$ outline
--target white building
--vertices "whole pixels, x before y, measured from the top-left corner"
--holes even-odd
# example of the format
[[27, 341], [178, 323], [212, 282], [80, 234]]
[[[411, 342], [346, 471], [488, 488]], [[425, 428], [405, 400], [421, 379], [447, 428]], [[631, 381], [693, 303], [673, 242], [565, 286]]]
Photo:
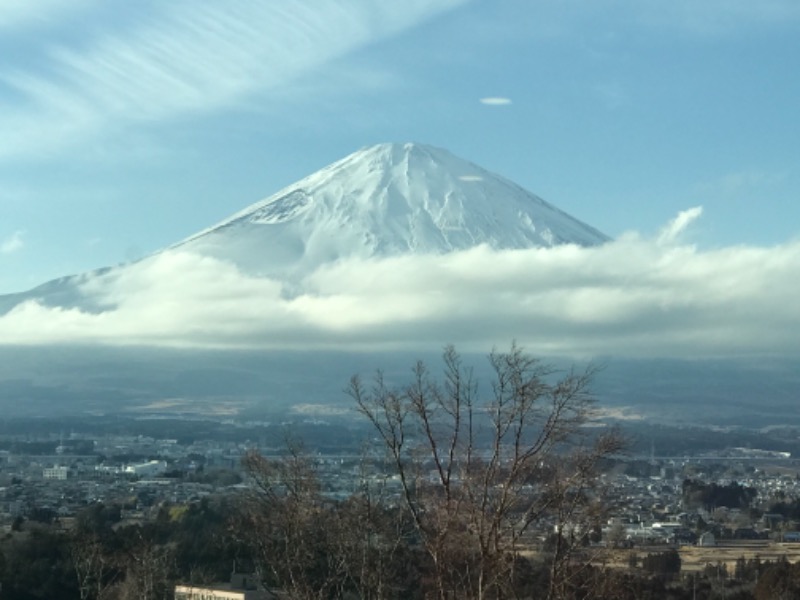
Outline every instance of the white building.
[[153, 460], [146, 463], [131, 465], [126, 466], [124, 470], [125, 473], [131, 474], [143, 477], [152, 477], [164, 474], [167, 469], [167, 463], [164, 461]]
[[44, 479], [55, 480], [67, 480], [69, 472], [69, 468], [65, 466], [55, 466], [53, 467], [43, 469], [43, 475]]
[[239, 573], [234, 571], [231, 576], [231, 582], [200, 587], [179, 585], [175, 587], [175, 600], [275, 600], [277, 596], [267, 591], [258, 589], [257, 577], [251, 573]]
[[249, 591], [245, 590], [226, 590], [209, 587], [205, 587], [185, 586], [179, 585], [175, 587], [175, 600], [249, 600], [257, 597], [253, 596], [248, 596]]

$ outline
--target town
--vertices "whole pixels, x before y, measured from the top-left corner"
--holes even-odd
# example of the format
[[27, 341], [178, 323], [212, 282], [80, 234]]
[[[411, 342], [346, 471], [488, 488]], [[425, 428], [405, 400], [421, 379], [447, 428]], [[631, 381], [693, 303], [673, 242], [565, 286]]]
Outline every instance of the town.
[[[284, 460], [289, 444], [300, 444], [318, 480], [322, 496], [333, 502], [343, 502], [366, 487], [380, 490], [387, 507], [401, 505], [401, 482], [369, 443], [370, 431], [353, 418], [307, 418], [279, 421], [128, 420], [113, 427], [98, 421], [81, 432], [73, 422], [70, 431], [56, 431], [59, 422], [6, 424], [0, 441], [0, 523], [5, 533], [4, 554], [38, 527], [69, 534], [88, 509], [113, 508], [113, 528], [140, 527], [202, 503], [240, 499], [254, 492], [252, 473], [247, 472], [245, 457], [254, 454], [276, 461]], [[716, 569], [717, 579], [734, 580], [738, 560], [793, 561], [800, 559], [800, 462], [791, 452], [732, 446], [664, 457], [642, 444], [605, 462], [597, 479], [604, 509], [601, 521], [574, 524], [568, 534], [582, 538], [583, 551], [594, 564], [625, 570], [645, 568], [645, 558], [676, 550], [681, 560], [671, 576], [679, 578]], [[526, 534], [523, 545], [533, 552], [541, 551], [564, 524], [543, 517]], [[161, 437], [166, 430], [176, 432], [175, 437]], [[28, 424], [34, 431], [22, 430]]]

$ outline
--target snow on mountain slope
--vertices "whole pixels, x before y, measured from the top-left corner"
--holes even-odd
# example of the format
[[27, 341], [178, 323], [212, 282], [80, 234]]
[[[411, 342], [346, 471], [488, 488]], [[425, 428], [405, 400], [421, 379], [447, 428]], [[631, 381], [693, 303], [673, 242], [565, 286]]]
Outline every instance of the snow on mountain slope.
[[293, 279], [307, 274], [323, 264], [344, 257], [378, 257], [409, 253], [444, 253], [484, 244], [500, 249], [538, 247], [569, 243], [585, 246], [603, 244], [609, 238], [507, 180], [438, 148], [416, 144], [383, 144], [360, 150], [172, 247], [231, 261], [247, 272]]
[[[31, 299], [45, 306], [99, 313], [109, 309], [109, 298], [93, 297], [104, 287], [102, 281], [115, 279], [135, 267], [140, 275], [143, 267], [176, 250], [233, 263], [241, 271], [249, 275], [270, 277], [291, 286], [320, 267], [342, 258], [384, 257], [405, 254], [440, 254], [484, 244], [496, 249], [547, 247], [565, 243], [589, 246], [605, 243], [609, 238], [507, 180], [436, 147], [408, 144], [384, 144], [362, 149], [243, 210], [220, 223], [130, 266], [114, 267], [57, 279], [23, 293], [0, 296], [0, 316]], [[159, 278], [155, 268], [147, 280], [152, 283]]]

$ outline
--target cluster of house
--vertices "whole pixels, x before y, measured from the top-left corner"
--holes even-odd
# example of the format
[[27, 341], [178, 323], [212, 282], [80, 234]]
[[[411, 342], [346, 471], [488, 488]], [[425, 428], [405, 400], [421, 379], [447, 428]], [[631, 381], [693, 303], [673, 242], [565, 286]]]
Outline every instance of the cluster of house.
[[[693, 544], [704, 546], [713, 546], [726, 539], [769, 539], [788, 542], [800, 542], [800, 523], [796, 523], [779, 513], [770, 512], [770, 508], [778, 502], [800, 497], [799, 465], [783, 452], [759, 458], [763, 462], [742, 464], [725, 457], [718, 462], [705, 460], [701, 462], [672, 460], [667, 463], [655, 462], [649, 474], [638, 476], [617, 474], [605, 476], [614, 505], [619, 507], [603, 530], [603, 540], [614, 545]], [[741, 508], [685, 506], [683, 495], [683, 482], [688, 477], [724, 486], [734, 483], [757, 491], [751, 506]]]
[[[638, 460], [639, 468], [617, 468], [602, 476], [612, 505], [619, 507], [601, 532], [602, 543], [617, 545], [687, 544], [714, 545], [727, 538], [752, 539], [778, 539], [789, 542], [800, 542], [800, 526], [769, 508], [779, 500], [800, 499], [799, 464], [783, 453], [762, 455], [743, 448], [716, 460], [703, 459]], [[15, 519], [48, 516], [65, 520], [95, 501], [123, 506], [123, 518], [141, 521], [151, 517], [162, 503], [188, 503], [214, 493], [241, 491], [243, 484], [215, 482], [188, 476], [212, 469], [237, 471], [244, 455], [256, 444], [204, 440], [185, 445], [173, 440], [134, 436], [107, 435], [82, 445], [94, 451], [80, 455], [71, 453], [69, 443], [61, 443], [53, 455], [31, 455], [0, 451], [0, 524], [11, 527]], [[751, 507], [741, 509], [720, 507], [686, 507], [683, 502], [683, 481], [687, 478], [726, 485], [734, 481], [757, 491]], [[365, 475], [362, 456], [318, 455], [318, 471], [324, 490], [334, 499], [350, 496]], [[206, 589], [184, 587], [176, 591], [176, 598], [188, 600], [261, 600], [256, 590], [229, 587]], [[400, 492], [400, 481], [376, 470], [369, 474], [389, 495]]]
[[146, 518], [149, 509], [165, 501], [179, 503], [192, 501], [217, 491], [217, 486], [182, 476], [211, 468], [235, 468], [248, 448], [243, 444], [205, 442], [184, 446], [173, 440], [158, 440], [141, 436], [104, 436], [93, 443], [94, 453], [80, 455], [70, 453], [68, 444], [59, 444], [54, 454], [30, 454], [0, 451], [0, 523], [8, 528], [15, 519], [24, 518], [64, 519], [72, 516], [87, 506], [96, 502], [115, 503], [125, 507], [126, 513], [136, 519]]

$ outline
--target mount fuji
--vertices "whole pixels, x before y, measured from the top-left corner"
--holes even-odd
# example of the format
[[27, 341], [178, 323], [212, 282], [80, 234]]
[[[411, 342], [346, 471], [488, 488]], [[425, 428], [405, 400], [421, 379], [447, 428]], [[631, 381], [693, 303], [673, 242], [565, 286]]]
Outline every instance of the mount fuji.
[[342, 258], [386, 257], [405, 253], [439, 254], [485, 244], [495, 249], [546, 247], [564, 243], [590, 246], [605, 243], [609, 238], [507, 180], [431, 145], [409, 144], [383, 144], [362, 149], [247, 208], [216, 225], [172, 246], [200, 254], [229, 260], [248, 272], [291, 279], [308, 274], [319, 266]]
[[[781, 360], [658, 360], [659, 353], [675, 356], [691, 345], [715, 350], [731, 338], [734, 349], [741, 332], [722, 329], [721, 310], [747, 315], [745, 300], [766, 298], [744, 294], [744, 300], [715, 300], [714, 282], [738, 277], [736, 269], [722, 270], [723, 280], [713, 278], [706, 261], [698, 266], [709, 285], [687, 278], [686, 253], [640, 241], [608, 243], [608, 237], [507, 180], [438, 148], [415, 144], [385, 144], [361, 150], [252, 205], [213, 226], [138, 261], [54, 280], [27, 292], [0, 297], [0, 404], [6, 412], [46, 416], [57, 414], [199, 415], [246, 414], [262, 418], [265, 411], [343, 402], [341, 390], [349, 374], [381, 368], [390, 381], [404, 381], [416, 358], [437, 365], [440, 344], [452, 342], [468, 353], [480, 353], [514, 338], [545, 357], [591, 356], [620, 356], [597, 378], [598, 397], [663, 421], [676, 418], [720, 424], [719, 406], [733, 407], [724, 418], [745, 423], [785, 423], [798, 389], [797, 360]], [[490, 376], [484, 356], [470, 355], [478, 375]], [[780, 316], [789, 304], [778, 297], [774, 312]], [[769, 399], [762, 394], [765, 377], [770, 381]]]
[[[605, 243], [610, 238], [506, 179], [455, 156], [445, 150], [421, 144], [379, 144], [358, 151], [248, 207], [217, 224], [138, 262], [149, 261], [164, 253], [180, 251], [233, 263], [241, 272], [294, 285], [322, 266], [346, 258], [379, 258], [407, 254], [442, 254], [483, 244], [495, 249], [517, 249], [568, 244], [591, 246]], [[0, 296], [0, 316], [23, 302], [33, 300], [47, 307], [78, 308], [85, 311], [102, 312], [85, 290], [94, 280], [130, 266], [125, 265], [57, 279], [24, 293]]]

